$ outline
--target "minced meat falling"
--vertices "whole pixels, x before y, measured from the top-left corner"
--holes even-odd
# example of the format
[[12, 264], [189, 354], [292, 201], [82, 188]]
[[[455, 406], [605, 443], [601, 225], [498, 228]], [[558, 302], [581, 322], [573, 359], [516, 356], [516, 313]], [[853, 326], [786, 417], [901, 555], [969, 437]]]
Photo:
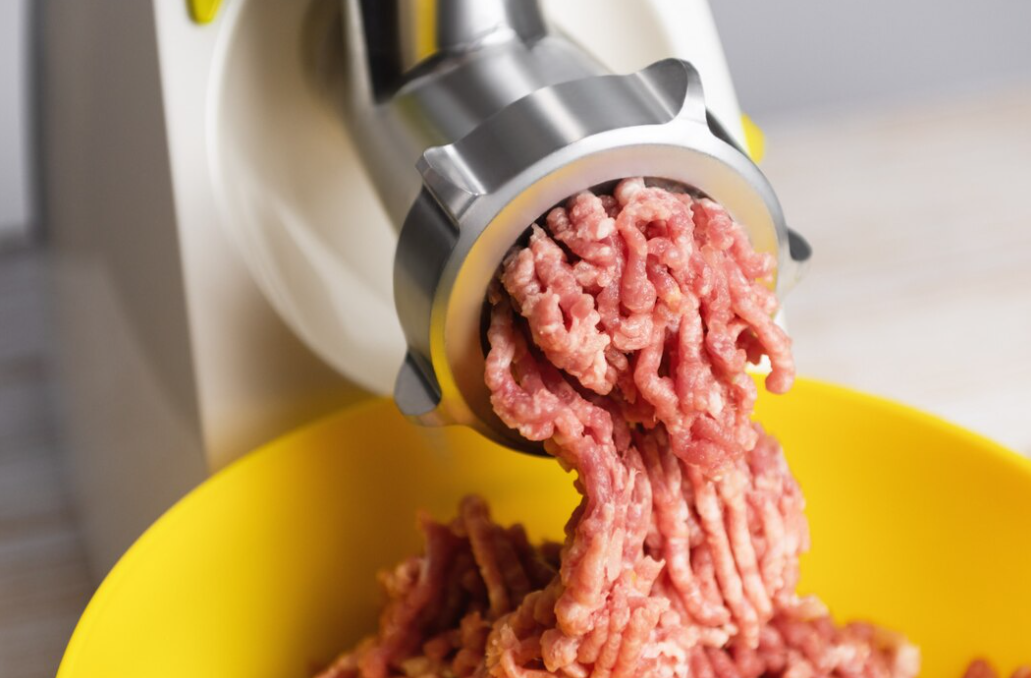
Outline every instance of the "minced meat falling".
[[773, 259], [752, 249], [745, 232], [716, 202], [627, 178], [610, 195], [578, 194], [533, 227], [528, 244], [509, 253], [488, 296], [492, 307], [485, 377], [496, 413], [509, 426], [544, 446], [576, 479], [582, 501], [567, 523], [565, 542], [532, 545], [520, 525], [505, 527], [492, 522], [486, 502], [475, 496], [461, 501], [458, 517], [446, 525], [420, 515], [426, 550], [380, 576], [388, 597], [378, 632], [338, 659], [320, 678], [461, 677], [530, 678], [760, 678], [912, 678], [919, 670], [919, 652], [900, 635], [866, 623], [835, 625], [818, 599], [796, 595], [799, 557], [810, 545], [803, 498], [776, 441], [751, 420], [758, 391], [745, 366], [768, 359], [767, 391], [784, 394], [795, 377], [789, 339], [773, 320], [778, 302], [770, 287]]

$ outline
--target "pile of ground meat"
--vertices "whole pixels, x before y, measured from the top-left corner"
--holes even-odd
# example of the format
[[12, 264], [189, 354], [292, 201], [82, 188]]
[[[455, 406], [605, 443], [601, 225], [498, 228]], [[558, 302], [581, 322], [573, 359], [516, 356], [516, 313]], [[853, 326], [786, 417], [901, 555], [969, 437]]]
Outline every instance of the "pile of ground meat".
[[[912, 678], [919, 670], [919, 652], [900, 635], [863, 622], [837, 626], [818, 599], [796, 595], [799, 556], [810, 546], [803, 498], [776, 441], [751, 420], [758, 389], [745, 367], [769, 359], [766, 389], [777, 394], [789, 390], [794, 372], [789, 340], [773, 319], [778, 303], [770, 287], [773, 259], [752, 249], [744, 230], [715, 202], [628, 178], [608, 196], [583, 192], [533, 226], [528, 245], [509, 253], [488, 296], [492, 306], [485, 379], [499, 418], [530, 440], [539, 441], [575, 478], [582, 501], [567, 523], [565, 542], [532, 545], [522, 527], [495, 524], [483, 499], [467, 497], [448, 525], [419, 516], [427, 548], [380, 577], [388, 598], [378, 633], [338, 659], [321, 678], [439, 677], [700, 678]], [[992, 676], [986, 664], [975, 663], [967, 678]]]

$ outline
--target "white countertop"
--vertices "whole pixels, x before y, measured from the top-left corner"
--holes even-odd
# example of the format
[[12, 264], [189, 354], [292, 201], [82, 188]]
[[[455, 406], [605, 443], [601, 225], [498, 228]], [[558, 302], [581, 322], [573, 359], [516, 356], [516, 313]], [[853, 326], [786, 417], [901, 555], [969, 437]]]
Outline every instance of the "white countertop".
[[1031, 89], [1030, 85], [948, 101], [902, 106], [889, 110], [846, 113], [765, 125], [768, 152], [762, 165], [780, 198], [790, 225], [810, 240], [815, 252], [810, 274], [785, 301], [800, 373], [887, 396], [942, 416], [1031, 456]]

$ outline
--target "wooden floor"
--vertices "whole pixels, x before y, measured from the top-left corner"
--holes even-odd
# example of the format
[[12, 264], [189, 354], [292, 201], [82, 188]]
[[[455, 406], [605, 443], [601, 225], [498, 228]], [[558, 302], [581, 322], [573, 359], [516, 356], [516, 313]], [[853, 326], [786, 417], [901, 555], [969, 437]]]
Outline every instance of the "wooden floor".
[[[1031, 204], [1031, 86], [948, 102], [782, 123], [766, 123], [768, 154], [764, 167], [779, 194], [792, 226], [812, 241], [816, 254], [811, 274], [788, 299], [787, 308], [801, 372], [898, 398], [973, 428], [1029, 455], [1031, 448]], [[53, 405], [43, 294], [43, 263], [38, 251], [0, 251], [0, 678], [37, 678], [53, 675], [64, 645], [92, 589], [77, 539], [71, 503], [61, 479], [58, 415]]]

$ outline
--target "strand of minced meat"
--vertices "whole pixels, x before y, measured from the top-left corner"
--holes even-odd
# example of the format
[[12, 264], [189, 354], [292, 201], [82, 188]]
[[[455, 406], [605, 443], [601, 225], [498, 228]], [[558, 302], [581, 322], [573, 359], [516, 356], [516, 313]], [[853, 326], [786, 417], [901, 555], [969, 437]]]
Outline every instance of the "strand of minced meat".
[[582, 502], [567, 523], [565, 543], [532, 547], [522, 529], [494, 524], [482, 499], [467, 497], [451, 525], [420, 518], [427, 550], [382, 577], [389, 601], [380, 619], [380, 630], [321, 674], [323, 678], [448, 677], [569, 678], [639, 676], [680, 678], [841, 677], [911, 678], [918, 670], [918, 653], [899, 636], [867, 624], [835, 625], [817, 599], [797, 597], [798, 558], [809, 546], [802, 497], [776, 442], [751, 421], [757, 389], [745, 366], [769, 358], [766, 389], [780, 394], [790, 388], [794, 373], [789, 340], [773, 321], [778, 301], [768, 286], [773, 260], [752, 250], [744, 232], [717, 203], [629, 179], [619, 183], [612, 195], [580, 194], [533, 226], [528, 245], [511, 252], [488, 296], [492, 306], [486, 376], [496, 414], [528, 439], [541, 441], [565, 468], [575, 471]]

